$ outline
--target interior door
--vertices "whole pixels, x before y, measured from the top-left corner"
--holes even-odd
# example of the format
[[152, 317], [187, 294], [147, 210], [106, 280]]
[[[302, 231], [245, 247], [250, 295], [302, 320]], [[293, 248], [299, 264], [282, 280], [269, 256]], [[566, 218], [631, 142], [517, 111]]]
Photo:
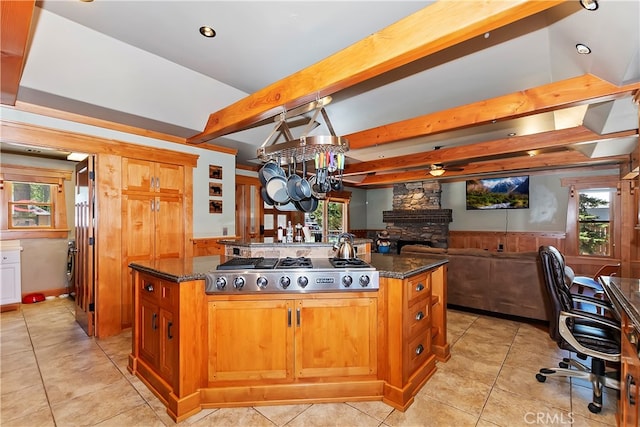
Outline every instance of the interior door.
[[248, 240], [262, 236], [264, 229], [262, 221], [262, 200], [260, 194], [260, 179], [237, 175], [236, 180], [236, 236], [242, 240]]
[[95, 260], [94, 249], [95, 245], [94, 226], [95, 213], [94, 192], [95, 181], [94, 176], [94, 156], [90, 156], [76, 165], [75, 214], [76, 261], [75, 266], [75, 296], [76, 320], [89, 336], [93, 336], [95, 332], [94, 328], [95, 322], [95, 281], [94, 266]]

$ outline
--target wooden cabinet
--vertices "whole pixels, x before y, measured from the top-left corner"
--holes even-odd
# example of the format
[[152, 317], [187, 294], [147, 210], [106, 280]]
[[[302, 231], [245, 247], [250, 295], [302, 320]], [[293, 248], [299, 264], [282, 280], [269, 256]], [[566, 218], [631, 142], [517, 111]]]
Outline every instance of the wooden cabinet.
[[174, 385], [174, 369], [176, 358], [176, 344], [179, 340], [179, 334], [177, 329], [174, 325], [174, 314], [177, 310], [177, 302], [178, 284], [167, 282], [151, 277], [145, 277], [140, 283], [140, 308], [139, 312], [140, 338], [140, 357], [158, 372], [163, 379], [170, 385]]
[[381, 278], [381, 290], [384, 299], [387, 329], [383, 345], [387, 350], [387, 358], [383, 375], [386, 381], [383, 401], [401, 410], [405, 410], [413, 401], [413, 396], [434, 372], [436, 359], [445, 361], [450, 357], [448, 345], [446, 341], [446, 295], [444, 294], [446, 274], [445, 265], [438, 268], [414, 275], [405, 279]]
[[200, 410], [200, 389], [206, 385], [206, 357], [207, 345], [206, 322], [206, 304], [203, 280], [177, 283], [165, 280], [150, 274], [135, 272], [133, 276], [134, 306], [136, 315], [132, 330], [133, 340], [128, 370], [142, 379], [167, 407], [169, 415], [175, 420], [181, 420]]
[[271, 383], [275, 380], [286, 382], [302, 379], [376, 375], [377, 368], [377, 298], [341, 294], [339, 297], [290, 299], [285, 297], [281, 298], [237, 301], [213, 300], [209, 302], [209, 382], [240, 381], [244, 384], [251, 383]]
[[636, 427], [640, 426], [640, 360], [639, 348], [640, 332], [636, 330], [630, 320], [623, 311], [621, 315], [622, 336], [621, 349], [622, 353], [621, 364], [621, 371], [619, 407], [618, 409], [619, 425], [626, 427]]
[[16, 240], [4, 241], [0, 243], [1, 254], [0, 259], [0, 305], [4, 306], [3, 309], [9, 309], [18, 308], [21, 301], [21, 252], [20, 241]]
[[184, 166], [177, 164], [162, 163], [145, 160], [123, 157], [122, 161], [123, 185], [123, 190], [137, 192], [148, 192], [180, 195], [183, 194], [184, 186]]
[[[129, 272], [128, 265], [135, 261], [182, 257], [185, 253], [185, 203], [182, 194], [184, 187], [184, 167], [180, 165], [166, 164], [128, 158], [122, 158], [123, 181], [122, 198], [122, 253], [123, 271]], [[133, 313], [132, 304], [131, 280], [129, 274], [123, 274], [122, 287], [122, 310], [121, 317], [122, 327], [127, 327], [131, 325]]]

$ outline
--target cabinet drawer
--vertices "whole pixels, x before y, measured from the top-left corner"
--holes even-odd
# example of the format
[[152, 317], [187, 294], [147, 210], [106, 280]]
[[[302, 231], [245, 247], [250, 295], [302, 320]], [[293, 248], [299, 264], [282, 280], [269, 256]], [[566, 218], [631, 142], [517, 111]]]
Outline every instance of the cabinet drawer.
[[16, 251], [10, 250], [12, 251], [2, 251], [0, 258], [0, 264], [6, 264], [19, 263], [20, 261], [20, 251]]
[[177, 304], [178, 298], [179, 287], [170, 283], [162, 282], [160, 284], [160, 305], [167, 308], [173, 308]]
[[411, 306], [407, 312], [405, 321], [408, 326], [408, 336], [410, 339], [420, 334], [426, 334], [428, 330], [430, 330], [431, 323], [430, 314], [430, 307], [429, 300], [420, 300], [419, 302]]
[[146, 276], [142, 276], [139, 284], [140, 288], [139, 291], [141, 297], [146, 299], [158, 303], [161, 291], [161, 287], [160, 283], [156, 279]]
[[430, 333], [426, 333], [418, 336], [409, 342], [407, 349], [409, 362], [408, 365], [408, 374], [409, 376], [426, 361], [431, 351], [431, 340]]
[[430, 274], [424, 273], [411, 278], [407, 279], [407, 288], [406, 290], [408, 302], [409, 307], [421, 300], [430, 297]]

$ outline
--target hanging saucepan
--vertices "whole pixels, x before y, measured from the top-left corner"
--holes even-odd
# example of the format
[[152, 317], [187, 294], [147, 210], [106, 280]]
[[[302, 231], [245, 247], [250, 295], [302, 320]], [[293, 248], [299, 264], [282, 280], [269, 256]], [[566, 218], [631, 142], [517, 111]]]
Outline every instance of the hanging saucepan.
[[297, 209], [303, 212], [308, 213], [314, 212], [317, 208], [319, 203], [318, 199], [312, 196], [311, 197], [303, 199], [297, 202], [296, 202], [299, 209]]
[[288, 203], [284, 204], [277, 204], [277, 202], [274, 206], [277, 210], [282, 211], [293, 211], [297, 210], [297, 206], [294, 204], [299, 202], [297, 202], [289, 201]]
[[305, 199], [311, 197], [311, 186], [307, 179], [307, 175], [306, 162], [303, 161], [303, 174], [301, 180], [297, 182], [296, 186], [296, 190], [297, 194], [302, 198], [300, 199]]
[[287, 192], [287, 181], [285, 177], [276, 175], [269, 179], [266, 185], [266, 190], [267, 194], [275, 203], [285, 204], [291, 201]]
[[268, 195], [265, 187], [261, 187], [261, 195], [264, 201], [267, 205], [272, 206], [274, 205], [274, 201]]
[[291, 170], [291, 163], [289, 169], [289, 176], [287, 180], [287, 190], [289, 197], [294, 201], [299, 201], [304, 197], [298, 193], [297, 188], [298, 183], [301, 181], [301, 177], [296, 174], [296, 166], [295, 159], [292, 159], [293, 167], [293, 173]]
[[269, 162], [265, 163], [258, 173], [259, 178], [263, 186], [266, 186], [266, 183], [274, 176], [280, 176], [285, 177], [285, 172], [275, 161], [271, 160]]

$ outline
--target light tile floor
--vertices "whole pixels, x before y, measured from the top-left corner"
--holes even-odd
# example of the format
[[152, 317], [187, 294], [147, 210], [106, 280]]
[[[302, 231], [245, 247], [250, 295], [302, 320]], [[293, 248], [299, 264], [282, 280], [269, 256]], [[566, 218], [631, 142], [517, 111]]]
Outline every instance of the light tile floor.
[[[534, 375], [540, 367], [553, 367], [567, 352], [559, 351], [542, 326], [457, 311], [448, 310], [448, 334], [452, 357], [447, 363], [438, 363], [438, 370], [418, 394], [412, 406], [404, 414], [380, 402], [353, 402], [204, 410], [179, 424], [193, 426], [442, 426], [520, 426], [543, 425], [615, 426], [615, 392], [607, 390], [602, 414], [591, 414], [586, 407], [592, 395], [585, 381], [549, 378], [545, 383], [538, 383]], [[87, 337], [74, 320], [72, 299], [55, 299], [35, 304], [23, 305], [20, 311], [6, 312], [0, 315], [1, 374], [0, 425], [4, 427], [66, 426], [171, 426], [175, 424], [167, 415], [164, 407], [144, 385], [126, 369], [131, 337], [130, 330], [102, 341]]]

